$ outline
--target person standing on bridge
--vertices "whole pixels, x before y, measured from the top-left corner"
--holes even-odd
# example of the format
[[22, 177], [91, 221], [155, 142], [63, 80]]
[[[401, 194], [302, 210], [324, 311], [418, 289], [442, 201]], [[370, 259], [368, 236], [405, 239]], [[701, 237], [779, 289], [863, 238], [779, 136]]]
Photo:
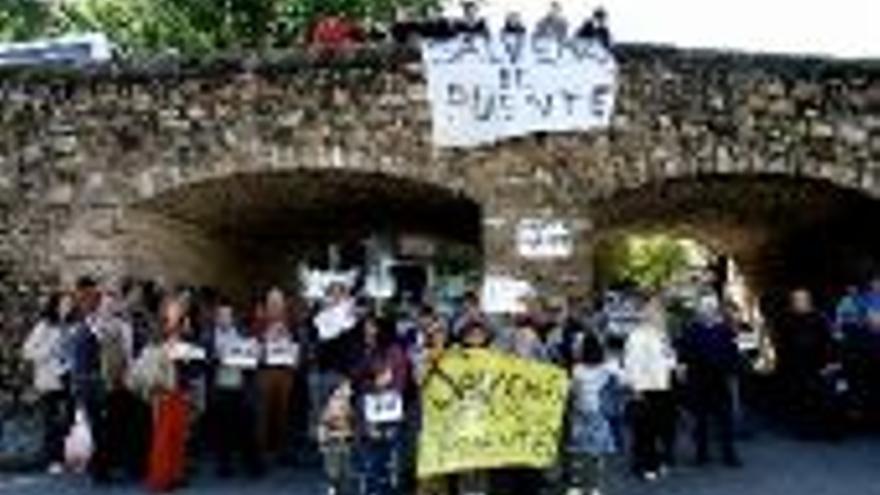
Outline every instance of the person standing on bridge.
[[[495, 336], [483, 317], [469, 318], [466, 322], [462, 323], [459, 332], [456, 337], [457, 342], [453, 349], [462, 350], [489, 349], [493, 348]], [[470, 470], [449, 476], [447, 481], [449, 482], [449, 490], [452, 495], [487, 495], [491, 493], [491, 473], [486, 470]]]
[[476, 1], [470, 0], [466, 0], [461, 2], [463, 16], [459, 19], [453, 20], [451, 24], [454, 32], [458, 35], [463, 36], [467, 39], [472, 39], [476, 37], [489, 38], [490, 34], [487, 22], [479, 13], [479, 7]]
[[564, 41], [568, 37], [569, 25], [563, 13], [561, 4], [557, 1], [551, 2], [549, 12], [537, 22], [533, 33], [533, 37], [538, 39], [542, 38], [553, 39], [560, 42]]
[[358, 332], [362, 346], [362, 355], [354, 372], [354, 401], [358, 418], [359, 444], [359, 457], [364, 486], [363, 495], [402, 495], [400, 467], [403, 461], [404, 431], [411, 387], [411, 365], [403, 348], [397, 343], [393, 322], [368, 314], [360, 323]]
[[57, 292], [50, 295], [39, 320], [26, 339], [22, 349], [22, 356], [33, 365], [33, 388], [39, 395], [39, 404], [44, 435], [43, 439], [42, 452], [51, 474], [63, 473], [64, 437], [71, 422], [72, 415], [68, 385], [71, 362], [70, 341], [72, 331], [73, 299], [68, 293]]
[[102, 371], [102, 344], [100, 332], [98, 312], [101, 296], [97, 281], [89, 277], [82, 277], [76, 283], [76, 319], [71, 339], [72, 356], [71, 383], [73, 395], [77, 408], [83, 411], [91, 430], [94, 446], [88, 469], [93, 481], [97, 483], [105, 483], [109, 481], [109, 472], [107, 442], [107, 388]]
[[598, 42], [600, 45], [609, 50], [612, 48], [612, 37], [607, 23], [608, 18], [607, 11], [600, 7], [595, 9], [591, 17], [585, 20], [581, 26], [576, 32], [575, 36], [580, 39]]
[[352, 387], [350, 381], [344, 381], [331, 395], [321, 413], [318, 428], [318, 436], [319, 446], [323, 457], [325, 474], [329, 486], [327, 491], [328, 495], [354, 495], [354, 487], [356, 479], [354, 473], [353, 450], [356, 420], [353, 407]]
[[218, 474], [222, 477], [228, 477], [232, 472], [232, 455], [238, 455], [245, 469], [253, 476], [259, 475], [262, 469], [261, 462], [257, 451], [255, 426], [256, 422], [254, 375], [259, 362], [259, 343], [242, 327], [236, 321], [232, 306], [227, 302], [221, 300], [215, 311], [215, 321], [211, 330], [211, 354], [216, 367], [213, 378], [213, 405], [216, 425], [215, 444], [217, 450]]
[[165, 492], [180, 487], [185, 481], [186, 471], [187, 443], [189, 436], [190, 402], [185, 371], [190, 361], [199, 359], [197, 348], [183, 341], [187, 326], [185, 303], [177, 297], [168, 297], [161, 308], [162, 341], [144, 351], [138, 367], [144, 369], [134, 374], [144, 376], [143, 383], [150, 393], [154, 411], [147, 481], [147, 486], [154, 492]]
[[740, 367], [740, 357], [735, 338], [735, 331], [725, 320], [716, 295], [706, 294], [699, 300], [696, 319], [688, 325], [679, 341], [678, 350], [686, 371], [686, 387], [690, 404], [696, 420], [695, 437], [697, 465], [706, 465], [709, 461], [709, 433], [710, 423], [715, 423], [725, 466], [738, 467], [742, 464], [734, 446], [734, 406], [733, 381]]
[[605, 362], [604, 350], [599, 338], [591, 332], [582, 335], [574, 346], [571, 390], [568, 413], [569, 435], [566, 443], [565, 462], [565, 479], [569, 493], [578, 493], [584, 495], [598, 495], [600, 492], [604, 458], [618, 451], [610, 419], [613, 414], [615, 395], [620, 385], [622, 377]]
[[285, 293], [281, 289], [275, 288], [268, 292], [265, 301], [265, 326], [261, 329], [262, 363], [257, 378], [261, 406], [258, 413], [259, 443], [263, 458], [268, 462], [278, 462], [290, 437], [289, 432], [291, 399], [293, 392], [294, 374], [299, 364], [300, 347], [291, 329]]
[[823, 371], [834, 361], [834, 344], [830, 325], [827, 319], [814, 308], [811, 293], [803, 288], [792, 292], [790, 296], [790, 308], [776, 327], [774, 344], [777, 356], [777, 374], [789, 420], [799, 435], [807, 437], [820, 436], [828, 419], [825, 383], [823, 379]]
[[655, 481], [666, 467], [674, 462], [674, 445], [676, 414], [676, 406], [673, 391], [673, 375], [677, 366], [677, 357], [669, 341], [663, 309], [658, 299], [652, 299], [643, 305], [641, 320], [629, 335], [626, 342], [623, 356], [624, 376], [634, 395], [631, 403], [633, 444], [633, 472], [646, 481]]

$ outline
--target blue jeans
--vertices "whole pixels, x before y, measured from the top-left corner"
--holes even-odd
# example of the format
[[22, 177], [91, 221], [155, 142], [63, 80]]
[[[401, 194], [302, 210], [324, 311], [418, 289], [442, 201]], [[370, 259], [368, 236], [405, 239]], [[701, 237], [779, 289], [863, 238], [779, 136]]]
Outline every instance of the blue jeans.
[[399, 473], [401, 442], [400, 431], [396, 428], [389, 430], [383, 431], [381, 435], [367, 437], [362, 440], [360, 457], [361, 473], [361, 495], [397, 495], [400, 491], [400, 478]]

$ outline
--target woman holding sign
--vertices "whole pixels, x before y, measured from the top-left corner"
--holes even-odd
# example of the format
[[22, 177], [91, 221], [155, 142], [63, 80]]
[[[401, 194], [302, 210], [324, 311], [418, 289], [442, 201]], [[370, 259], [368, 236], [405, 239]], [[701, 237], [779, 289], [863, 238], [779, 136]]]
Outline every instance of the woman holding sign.
[[394, 328], [390, 323], [368, 315], [359, 326], [364, 349], [360, 364], [355, 372], [355, 398], [359, 419], [359, 456], [364, 485], [364, 495], [391, 495], [402, 493], [400, 482], [400, 473], [395, 470], [400, 465], [403, 446], [406, 408], [405, 399], [407, 388], [410, 383], [410, 364], [404, 351], [394, 340]]
[[299, 345], [290, 329], [285, 293], [281, 290], [275, 287], [267, 294], [264, 311], [265, 320], [261, 338], [262, 350], [262, 365], [258, 373], [258, 387], [260, 395], [261, 405], [259, 412], [259, 438], [262, 455], [269, 461], [283, 454], [285, 442], [289, 437], [290, 405], [294, 380], [294, 373], [299, 361]]
[[259, 361], [260, 347], [256, 339], [248, 335], [236, 322], [232, 306], [226, 302], [221, 302], [215, 310], [215, 319], [212, 337], [213, 354], [215, 365], [213, 397], [217, 424], [216, 438], [218, 473], [222, 478], [231, 474], [231, 460], [233, 454], [239, 455], [250, 475], [258, 475], [262, 469], [256, 446], [256, 437], [254, 429], [255, 415], [253, 396], [253, 380]]

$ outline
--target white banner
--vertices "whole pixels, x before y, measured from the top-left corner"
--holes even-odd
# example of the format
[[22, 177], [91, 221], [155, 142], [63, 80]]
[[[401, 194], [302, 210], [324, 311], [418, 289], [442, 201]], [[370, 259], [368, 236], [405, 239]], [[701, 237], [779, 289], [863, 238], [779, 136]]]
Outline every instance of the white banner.
[[423, 59], [427, 74], [429, 99], [432, 106], [434, 144], [443, 147], [472, 147], [535, 132], [558, 132], [581, 131], [608, 126], [613, 111], [616, 94], [617, 65], [613, 57], [604, 47], [593, 41], [574, 39], [533, 38], [525, 35], [501, 35], [490, 38], [461, 36], [450, 40], [428, 40], [423, 43]]

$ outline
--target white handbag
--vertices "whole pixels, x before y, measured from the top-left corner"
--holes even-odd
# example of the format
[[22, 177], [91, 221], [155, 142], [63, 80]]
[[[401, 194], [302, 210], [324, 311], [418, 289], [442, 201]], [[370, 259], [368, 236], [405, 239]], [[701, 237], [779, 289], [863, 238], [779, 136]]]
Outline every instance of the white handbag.
[[65, 463], [72, 472], [81, 473], [85, 471], [93, 454], [94, 448], [94, 444], [91, 429], [84, 410], [80, 408], [76, 410], [75, 421], [65, 440], [65, 446], [64, 455]]

